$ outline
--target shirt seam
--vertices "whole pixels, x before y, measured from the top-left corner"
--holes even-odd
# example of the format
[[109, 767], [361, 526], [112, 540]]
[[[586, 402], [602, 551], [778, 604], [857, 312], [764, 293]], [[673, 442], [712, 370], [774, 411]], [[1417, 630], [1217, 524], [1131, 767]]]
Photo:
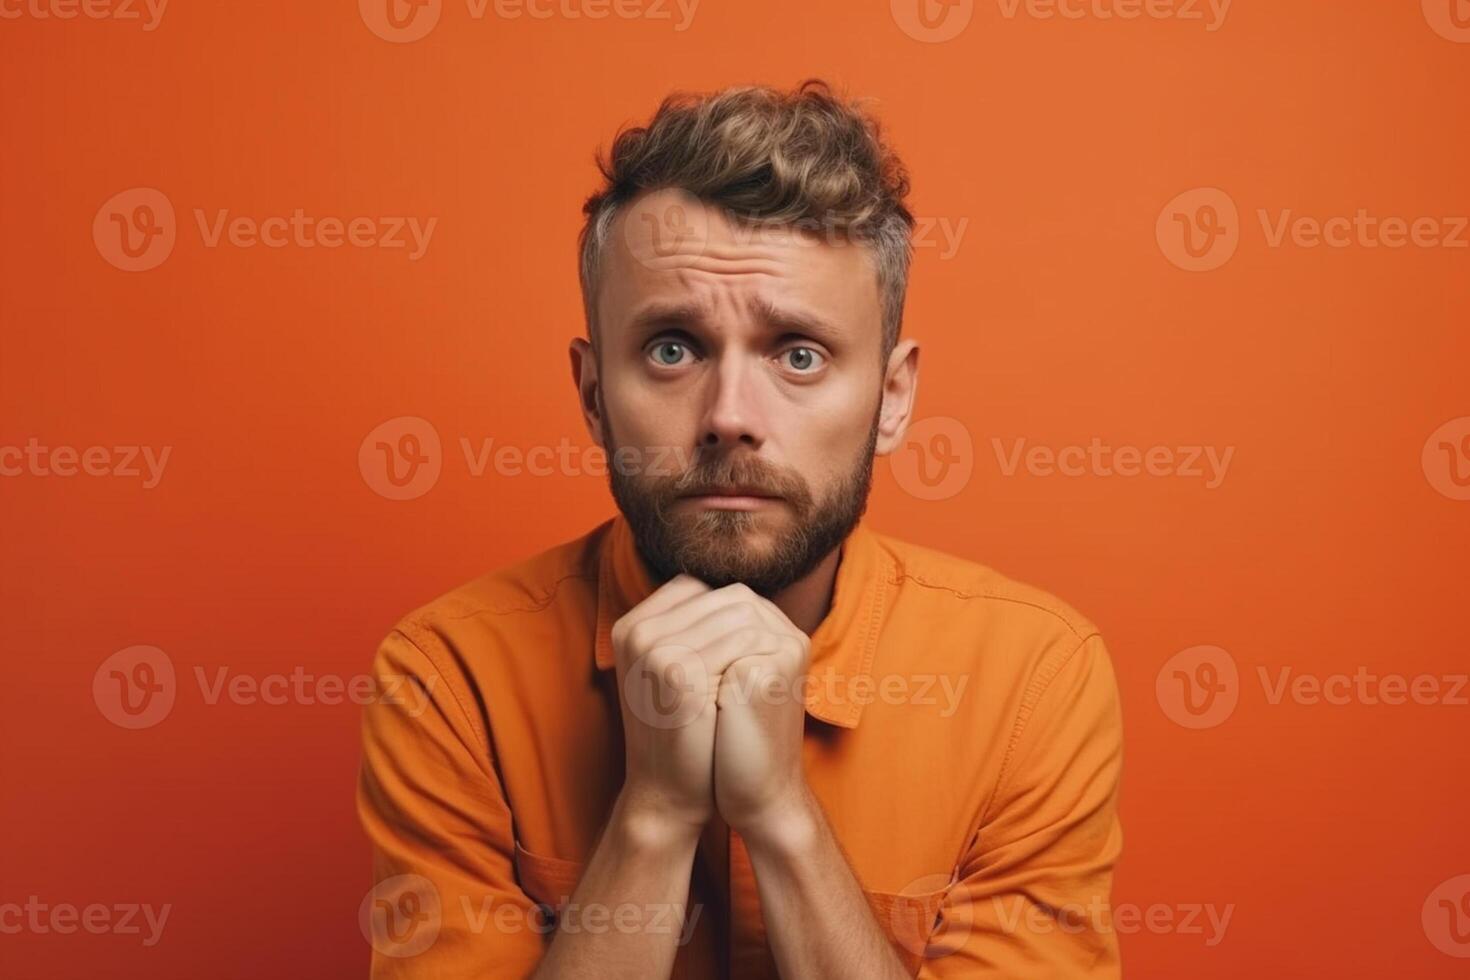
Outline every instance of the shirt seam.
[[499, 616], [522, 612], [538, 612], [544, 610], [555, 601], [564, 582], [570, 579], [580, 579], [595, 580], [599, 577], [594, 573], [582, 571], [566, 573], [545, 587], [550, 590], [543, 599], [531, 603], [514, 605], [510, 604], [496, 606], [480, 601], [475, 601], [473, 608], [457, 613], [439, 613], [436, 618], [446, 621], [454, 621], [466, 619], [485, 614]]
[[929, 581], [914, 573], [899, 571], [895, 582], [900, 583], [906, 579], [926, 588], [948, 592], [962, 599], [981, 599], [1018, 604], [1047, 613], [1062, 623], [1075, 636], [1082, 642], [1099, 632], [1095, 628], [1085, 631], [1079, 627], [1072, 619], [1052, 606], [1018, 597], [992, 592], [972, 592], [939, 583]]
[[392, 631], [403, 637], [432, 667], [438, 680], [448, 688], [464, 720], [477, 740], [487, 759], [490, 749], [487, 733], [481, 727], [470, 710], [457, 684], [451, 678], [439, 661], [404, 629], [396, 628]]
[[996, 782], [983, 807], [973, 836], [978, 837], [981, 829], [989, 821], [994, 804], [1010, 777], [1015, 752], [1037, 707], [1057, 676], [1089, 642], [1100, 635], [1098, 630], [1081, 637], [1080, 642], [1064, 654], [1054, 654], [1044, 659], [1036, 669], [1018, 708], [1015, 722], [1005, 752]]

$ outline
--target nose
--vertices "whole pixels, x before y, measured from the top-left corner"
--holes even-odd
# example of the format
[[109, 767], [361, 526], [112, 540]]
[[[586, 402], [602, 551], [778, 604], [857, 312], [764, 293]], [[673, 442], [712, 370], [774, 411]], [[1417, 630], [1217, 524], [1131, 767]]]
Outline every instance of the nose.
[[728, 351], [721, 356], [719, 366], [712, 376], [706, 411], [701, 424], [700, 446], [707, 451], [717, 453], [727, 451], [741, 445], [752, 450], [760, 449], [764, 441], [764, 424], [758, 398], [759, 379], [756, 372], [733, 351]]

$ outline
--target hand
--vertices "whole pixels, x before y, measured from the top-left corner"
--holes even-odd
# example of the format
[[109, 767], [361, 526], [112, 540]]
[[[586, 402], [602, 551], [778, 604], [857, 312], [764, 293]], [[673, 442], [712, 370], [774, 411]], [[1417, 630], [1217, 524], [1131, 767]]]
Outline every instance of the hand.
[[722, 668], [717, 694], [714, 764], [715, 796], [719, 812], [731, 828], [752, 839], [779, 833], [785, 821], [805, 818], [810, 802], [803, 766], [805, 707], [798, 684], [808, 665], [810, 645], [808, 636], [789, 621], [775, 604], [742, 586], [731, 586], [739, 591], [740, 602], [754, 610], [757, 619], [732, 640], [742, 652]]
[[612, 635], [622, 707], [626, 750], [624, 801], [635, 811], [701, 828], [717, 810], [736, 831], [755, 830], [757, 821], [804, 797], [805, 783], [801, 760], [805, 708], [795, 689], [808, 660], [809, 640], [774, 604], [740, 583], [713, 590], [693, 577], [681, 574], [668, 582], [614, 624]]

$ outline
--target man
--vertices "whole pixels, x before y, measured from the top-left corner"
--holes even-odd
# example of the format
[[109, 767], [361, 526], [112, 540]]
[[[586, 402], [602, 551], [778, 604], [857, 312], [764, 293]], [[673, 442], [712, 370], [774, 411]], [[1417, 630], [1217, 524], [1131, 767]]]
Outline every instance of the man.
[[607, 186], [587, 202], [580, 263], [589, 337], [571, 342], [571, 369], [590, 434], [608, 453], [611, 489], [622, 514], [578, 539], [465, 585], [405, 618], [383, 643], [375, 667], [383, 684], [406, 692], [366, 708], [359, 810], [374, 847], [376, 887], [364, 905], [376, 977], [695, 978], [1114, 977], [1120, 966], [1106, 907], [1121, 841], [1117, 812], [1121, 736], [1114, 676], [1096, 628], [1063, 604], [977, 564], [887, 538], [862, 523], [874, 456], [899, 450], [915, 404], [919, 346], [899, 338], [912, 228], [904, 170], [869, 117], [818, 82], [787, 93], [752, 87], [667, 100], [648, 125], [621, 133], [602, 167]]

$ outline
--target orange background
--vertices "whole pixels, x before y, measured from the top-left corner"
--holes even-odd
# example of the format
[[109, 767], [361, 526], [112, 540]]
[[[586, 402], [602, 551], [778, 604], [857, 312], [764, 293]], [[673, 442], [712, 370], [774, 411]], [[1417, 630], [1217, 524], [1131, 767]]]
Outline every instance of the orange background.
[[[121, 20], [0, 19], [0, 445], [173, 447], [158, 487], [119, 477], [0, 477], [5, 682], [0, 684], [0, 902], [172, 904], [160, 944], [120, 935], [0, 934], [0, 975], [19, 977], [352, 977], [366, 973], [356, 908], [370, 885], [367, 849], [351, 806], [358, 756], [356, 705], [205, 703], [193, 672], [361, 674], [378, 640], [400, 614], [475, 574], [580, 534], [613, 512], [601, 477], [470, 475], [460, 445], [585, 446], [564, 349], [582, 327], [573, 252], [594, 149], [670, 90], [824, 76], [875, 104], [913, 175], [916, 214], [966, 228], [956, 255], [918, 248], [905, 330], [924, 344], [919, 416], [957, 419], [972, 441], [973, 478], [946, 500], [919, 500], [881, 462], [869, 515], [877, 530], [974, 558], [1061, 595], [1100, 623], [1121, 677], [1127, 735], [1119, 906], [1234, 905], [1225, 939], [1147, 928], [1121, 939], [1129, 976], [1460, 976], [1467, 962], [1434, 948], [1420, 914], [1433, 889], [1470, 869], [1467, 706], [1270, 703], [1256, 673], [1449, 675], [1466, 671], [1464, 556], [1470, 552], [1470, 504], [1437, 492], [1420, 452], [1441, 423], [1470, 414], [1467, 249], [1270, 246], [1257, 215], [1444, 217], [1470, 214], [1470, 46], [1436, 34], [1419, 3], [1235, 2], [1218, 31], [1195, 19], [1041, 18], [986, 0], [955, 39], [927, 44], [905, 33], [886, 1], [702, 0], [687, 31], [664, 19], [476, 18], [457, 0], [423, 40], [393, 44], [372, 33], [352, 3], [174, 3], [153, 32]], [[204, 246], [194, 209], [248, 216], [438, 217], [426, 255], [410, 262], [403, 249]], [[1226, 479], [1212, 491], [1198, 478], [1004, 474], [993, 445], [1083, 446], [1095, 437], [1110, 445], [1235, 447]], [[93, 674], [111, 653], [139, 643], [161, 647], [178, 670], [178, 701], [164, 722], [135, 732], [110, 723], [92, 697]], [[106, 261], [91, 236], [94, 215], [116, 193], [139, 186], [163, 191], [178, 214], [175, 251], [151, 272], [123, 272]], [[393, 502], [371, 491], [357, 459], [371, 429], [399, 415], [427, 418], [443, 438], [442, 478], [421, 498]], [[1185, 272], [1171, 263], [1154, 230], [1164, 204], [1192, 187], [1222, 188], [1239, 208], [1239, 250], [1214, 272]], [[1194, 731], [1172, 721], [1154, 692], [1173, 654], [1205, 643], [1225, 648], [1240, 667], [1239, 707], [1222, 725]]]

